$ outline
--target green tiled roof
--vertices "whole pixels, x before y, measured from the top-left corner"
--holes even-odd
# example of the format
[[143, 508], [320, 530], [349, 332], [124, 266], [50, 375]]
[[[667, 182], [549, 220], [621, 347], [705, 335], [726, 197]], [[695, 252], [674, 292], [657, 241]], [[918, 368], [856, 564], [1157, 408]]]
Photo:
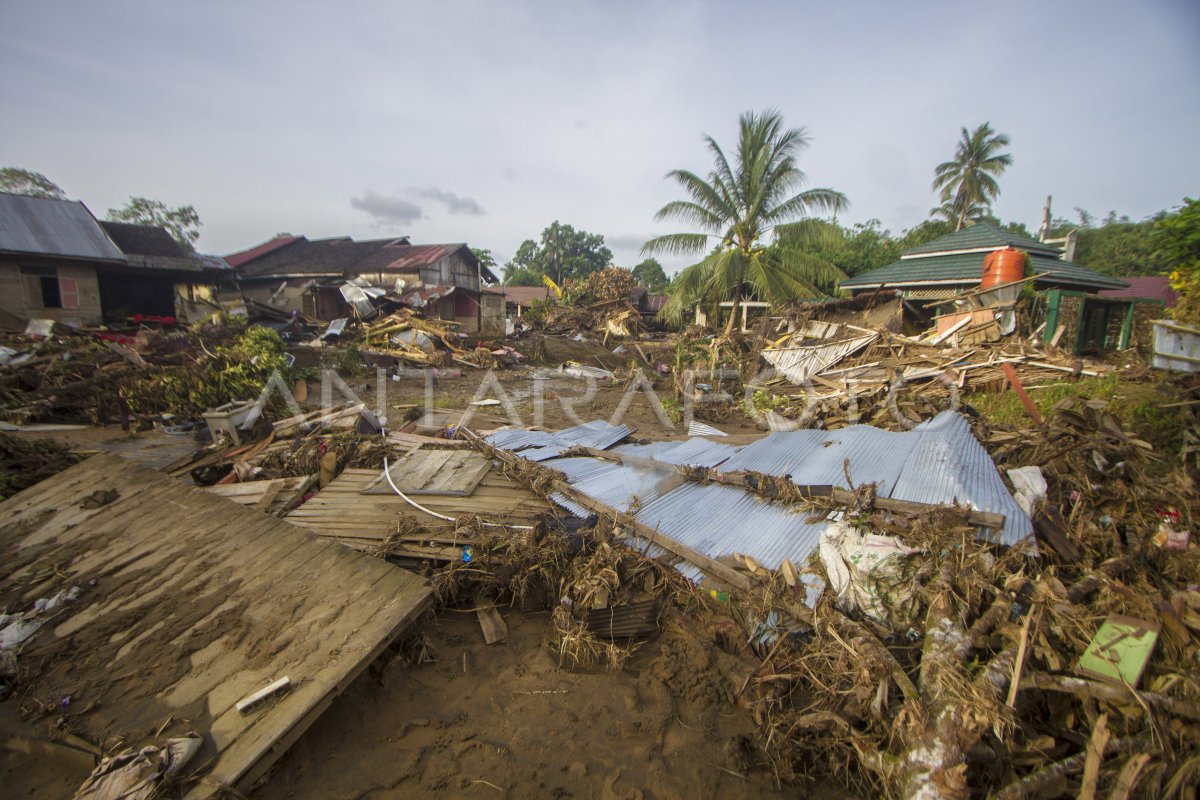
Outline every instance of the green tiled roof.
[[1056, 247], [1019, 235], [1008, 232], [986, 223], [978, 223], [911, 249], [905, 252], [905, 256], [929, 253], [986, 248], [1000, 248], [1009, 246], [1035, 253], [1045, 253], [1057, 257], [1061, 251]]
[[[885, 284], [897, 288], [914, 283], [976, 283], [981, 280], [984, 260], [988, 254], [983, 252], [970, 253], [948, 253], [944, 255], [900, 260], [842, 282], [840, 287], [847, 288]], [[1079, 265], [1038, 254], [1029, 254], [1029, 261], [1035, 274], [1054, 273], [1038, 283], [1072, 288], [1099, 289], [1123, 288], [1128, 285], [1125, 281], [1095, 271]]]

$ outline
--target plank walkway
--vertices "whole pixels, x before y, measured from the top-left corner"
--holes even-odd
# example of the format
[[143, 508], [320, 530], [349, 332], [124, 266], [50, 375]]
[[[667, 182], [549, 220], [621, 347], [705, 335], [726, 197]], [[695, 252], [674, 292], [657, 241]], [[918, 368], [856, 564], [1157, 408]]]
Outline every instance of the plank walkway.
[[[0, 503], [0, 601], [11, 610], [29, 609], [34, 600], [74, 586], [82, 587], [78, 598], [56, 610], [50, 621], [23, 645], [20, 661], [30, 697], [72, 697], [66, 712], [75, 731], [94, 742], [125, 735], [130, 746], [141, 746], [192, 729], [203, 735], [205, 744], [195, 763], [211, 765], [204, 780], [191, 788], [188, 799], [213, 797], [222, 783], [244, 793], [354, 678], [430, 604], [431, 589], [416, 575], [224, 498], [182, 485], [166, 475], [102, 453]], [[236, 702], [283, 675], [291, 679], [292, 691], [243, 716], [234, 707]], [[116, 490], [118, 498], [98, 507], [86, 499], [98, 491]]]

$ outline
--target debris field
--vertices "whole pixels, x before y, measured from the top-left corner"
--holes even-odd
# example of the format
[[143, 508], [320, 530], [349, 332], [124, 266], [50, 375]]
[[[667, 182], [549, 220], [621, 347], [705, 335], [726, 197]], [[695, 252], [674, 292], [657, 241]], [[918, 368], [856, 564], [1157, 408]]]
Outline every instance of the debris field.
[[119, 332], [47, 324], [4, 335], [0, 379], [0, 708], [2, 781], [19, 797], [676, 797], [722, 796], [1195, 798], [1200, 781], [1200, 553], [1195, 541], [1200, 379], [1150, 367], [1140, 347], [1090, 357], [1059, 349], [1015, 291], [998, 300], [967, 291], [920, 331], [888, 294], [782, 309], [743, 332], [663, 331], [636, 310], [622, 272], [603, 271], [564, 287], [499, 337], [462, 333], [456, 323], [364, 294], [364, 313], [329, 324], [250, 302], [190, 326], [150, 319]]

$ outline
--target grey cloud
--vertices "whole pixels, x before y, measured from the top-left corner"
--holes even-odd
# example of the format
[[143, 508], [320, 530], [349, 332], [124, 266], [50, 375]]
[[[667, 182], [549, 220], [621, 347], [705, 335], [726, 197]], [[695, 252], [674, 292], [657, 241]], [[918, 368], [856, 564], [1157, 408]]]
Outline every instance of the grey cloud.
[[449, 213], [453, 215], [460, 214], [474, 216], [481, 216], [486, 213], [482, 207], [473, 197], [461, 197], [454, 193], [434, 187], [410, 188], [409, 193], [417, 197], [441, 202], [445, 204]]
[[649, 239], [654, 238], [650, 235], [629, 233], [612, 236], [606, 236], [605, 239], [606, 244], [613, 248], [628, 250], [640, 251], [641, 248]]
[[517, 180], [518, 176], [516, 172], [510, 167], [506, 167], [502, 172], [502, 177], [507, 180]]
[[373, 191], [367, 191], [360, 197], [352, 197], [350, 203], [353, 208], [364, 211], [373, 217], [377, 222], [386, 223], [411, 224], [422, 218], [423, 214], [421, 207], [409, 201], [399, 197], [387, 197]]

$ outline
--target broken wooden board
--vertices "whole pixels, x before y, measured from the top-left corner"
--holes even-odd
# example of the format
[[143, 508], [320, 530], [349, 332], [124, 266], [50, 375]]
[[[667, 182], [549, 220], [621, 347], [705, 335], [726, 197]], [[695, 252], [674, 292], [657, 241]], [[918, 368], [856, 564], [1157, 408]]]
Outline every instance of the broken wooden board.
[[315, 476], [300, 476], [300, 477], [244, 482], [204, 487], [203, 491], [224, 497], [237, 503], [276, 516], [281, 516], [298, 504], [304, 493], [310, 489], [315, 482]]
[[492, 601], [481, 601], [476, 610], [477, 616], [486, 644], [489, 645], [506, 642], [508, 635], [507, 625]]
[[[420, 511], [395, 494], [363, 494], [362, 490], [381, 476], [381, 470], [349, 468], [345, 470], [326, 488], [286, 516], [287, 521], [309, 528], [318, 534], [364, 550], [375, 547], [388, 538], [401, 514], [412, 517], [430, 534], [453, 530], [450, 523]], [[538, 516], [551, 510], [549, 503], [495, 469], [487, 474], [470, 496], [424, 495], [417, 502], [438, 514], [458, 518], [473, 514], [488, 522], [500, 522], [518, 525], [533, 525]]]
[[[421, 448], [410, 452], [389, 467], [389, 473], [395, 486], [407, 495], [437, 495], [466, 496], [471, 495], [491, 468], [491, 462], [483, 455], [469, 449], [431, 449]], [[366, 494], [396, 494], [382, 474], [362, 491]]]
[[[24, 644], [22, 655], [38, 665], [22, 687], [33, 697], [72, 695], [71, 728], [92, 743], [120, 736], [134, 749], [193, 728], [205, 739], [195, 763], [208, 765], [206, 780], [191, 787], [188, 798], [211, 798], [223, 783], [244, 794], [350, 682], [431, 603], [431, 590], [416, 575], [205, 491], [187, 487], [163, 474], [102, 453], [0, 503], [0, 602], [14, 610], [29, 610], [35, 601], [78, 586], [78, 597], [58, 607], [49, 622]], [[243, 716], [234, 704], [286, 674], [295, 688]], [[98, 492], [115, 493], [117, 498], [100, 505], [82, 502]]]

